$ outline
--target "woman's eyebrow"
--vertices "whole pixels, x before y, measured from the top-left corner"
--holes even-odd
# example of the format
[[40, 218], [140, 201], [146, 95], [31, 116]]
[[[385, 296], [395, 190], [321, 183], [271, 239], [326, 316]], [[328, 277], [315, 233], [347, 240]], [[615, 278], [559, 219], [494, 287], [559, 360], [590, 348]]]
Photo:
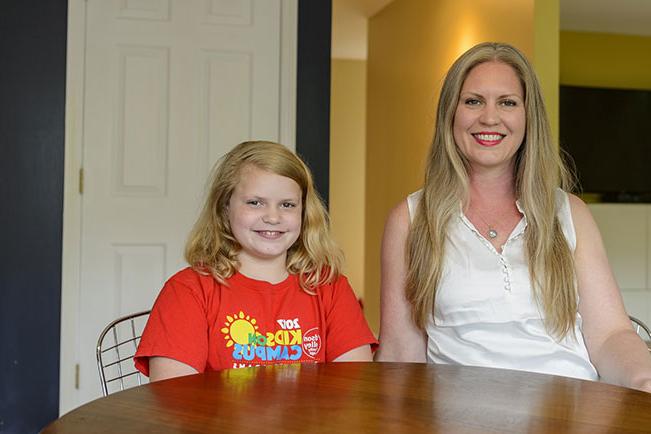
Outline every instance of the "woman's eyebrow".
[[[483, 94], [472, 91], [464, 91], [460, 93], [460, 96], [473, 96], [485, 98]], [[521, 99], [523, 98], [522, 96], [516, 93], [507, 93], [498, 96], [498, 99], [509, 97], [517, 97]]]

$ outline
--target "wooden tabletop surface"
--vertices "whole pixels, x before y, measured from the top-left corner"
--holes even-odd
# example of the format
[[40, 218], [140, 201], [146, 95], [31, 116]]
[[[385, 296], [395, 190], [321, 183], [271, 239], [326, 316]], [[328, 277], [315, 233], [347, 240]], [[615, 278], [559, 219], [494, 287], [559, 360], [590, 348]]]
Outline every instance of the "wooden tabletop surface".
[[202, 433], [231, 432], [264, 433], [318, 432], [353, 433], [487, 433], [651, 433], [651, 394], [601, 383], [517, 371], [444, 365], [389, 363], [334, 363], [314, 365], [283, 365], [211, 372], [154, 383], [120, 392], [87, 404], [61, 417], [46, 427], [42, 433]]

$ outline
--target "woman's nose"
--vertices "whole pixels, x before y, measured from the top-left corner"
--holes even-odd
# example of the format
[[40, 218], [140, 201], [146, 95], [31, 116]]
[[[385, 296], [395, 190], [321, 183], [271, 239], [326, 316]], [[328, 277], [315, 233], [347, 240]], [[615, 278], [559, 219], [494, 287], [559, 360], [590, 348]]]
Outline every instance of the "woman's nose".
[[495, 125], [499, 123], [500, 119], [499, 114], [496, 108], [492, 105], [486, 105], [482, 111], [479, 120], [482, 124], [489, 125]]

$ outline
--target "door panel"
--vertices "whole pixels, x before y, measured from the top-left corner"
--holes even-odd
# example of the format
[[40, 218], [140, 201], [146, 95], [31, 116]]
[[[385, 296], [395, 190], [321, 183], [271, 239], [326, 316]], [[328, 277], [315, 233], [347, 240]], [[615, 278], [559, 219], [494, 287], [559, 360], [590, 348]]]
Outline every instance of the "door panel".
[[214, 162], [237, 143], [250, 139], [280, 140], [281, 104], [286, 95], [281, 94], [281, 30], [283, 13], [281, 0], [242, 1], [238, 0], [88, 0], [87, 0], [83, 114], [83, 145], [84, 190], [81, 199], [81, 230], [76, 346], [76, 358], [79, 364], [79, 389], [73, 393], [73, 401], [61, 405], [64, 411], [101, 395], [93, 350], [97, 337], [106, 324], [121, 315], [150, 308], [164, 281], [185, 265], [182, 254], [186, 237], [200, 210], [206, 179]]

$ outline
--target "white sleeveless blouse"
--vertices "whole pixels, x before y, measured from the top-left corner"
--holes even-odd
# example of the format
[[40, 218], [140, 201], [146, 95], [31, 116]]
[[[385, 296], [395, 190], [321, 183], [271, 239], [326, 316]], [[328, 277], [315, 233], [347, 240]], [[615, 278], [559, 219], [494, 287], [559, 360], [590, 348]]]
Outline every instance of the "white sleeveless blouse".
[[[598, 379], [598, 374], [590, 361], [581, 330], [581, 317], [577, 311], [574, 329], [577, 339], [569, 335], [559, 342], [545, 331], [543, 316], [534, 299], [525, 255], [524, 234], [527, 222], [520, 205], [516, 203], [523, 217], [508, 238], [500, 253], [482, 236], [462, 212], [450, 221], [441, 281], [436, 291], [434, 322], [431, 317], [426, 325], [428, 362], [480, 366], [528, 371], [593, 380]], [[576, 246], [576, 237], [567, 194], [559, 189], [556, 195], [559, 221], [572, 252]], [[421, 194], [420, 190], [408, 196], [409, 213], [412, 220]]]

